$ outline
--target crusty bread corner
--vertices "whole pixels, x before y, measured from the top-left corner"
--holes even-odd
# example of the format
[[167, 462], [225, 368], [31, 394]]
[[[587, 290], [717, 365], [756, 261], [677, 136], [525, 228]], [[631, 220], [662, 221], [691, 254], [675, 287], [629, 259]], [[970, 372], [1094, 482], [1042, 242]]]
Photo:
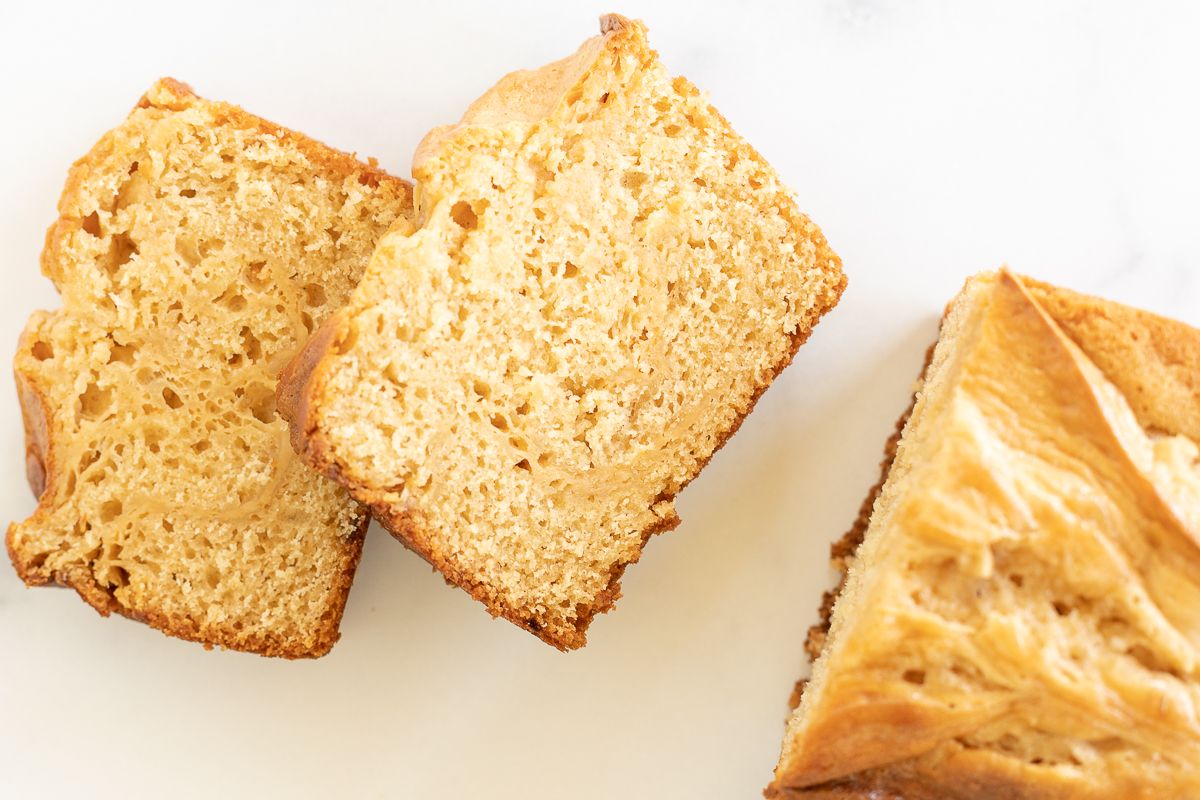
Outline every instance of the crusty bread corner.
[[1179, 433], [1200, 442], [1200, 339], [1194, 326], [1152, 313], [1022, 277], [1021, 281], [1028, 291], [1064, 331], [1125, 395], [1143, 427], [1153, 430]]
[[[347, 500], [340, 503], [352, 527], [338, 542], [337, 570], [321, 577], [328, 581], [328, 601], [318, 625], [298, 637], [290, 629], [230, 630], [218, 624], [144, 604], [133, 607], [120, 600], [113, 585], [102, 582], [91, 562], [67, 562], [57, 565], [29, 544], [32, 530], [55, 527], [54, 507], [63, 479], [74, 465], [59, 463], [61, 452], [73, 450], [69, 441], [56, 439], [57, 423], [71, 412], [57, 408], [48, 396], [53, 385], [74, 379], [70, 375], [46, 385], [46, 377], [29, 368], [31, 351], [36, 361], [40, 337], [57, 322], [88, 313], [79, 298], [97, 290], [103, 298], [106, 290], [87, 273], [94, 266], [80, 263], [71, 249], [80, 228], [98, 236], [95, 208], [91, 196], [97, 184], [110, 185], [117, 196], [109, 202], [120, 204], [127, 175], [110, 173], [112, 163], [135, 157], [139, 147], [153, 157], [155, 148], [140, 138], [153, 130], [154, 120], [165, 120], [177, 113], [197, 113], [213, 131], [226, 128], [241, 131], [257, 142], [276, 143], [301, 155], [309, 178], [357, 184], [379, 199], [370, 201], [379, 211], [380, 219], [361, 222], [364, 231], [394, 218], [398, 227], [412, 227], [412, 185], [350, 155], [246, 112], [234, 105], [200, 98], [187, 85], [170, 77], [158, 80], [137, 102], [128, 120], [105, 135], [69, 171], [58, 207], [60, 216], [47, 230], [40, 268], [64, 297], [63, 310], [34, 313], [22, 334], [14, 364], [14, 376], [25, 433], [27, 481], [40, 503], [27, 521], [10, 523], [5, 539], [7, 552], [20, 579], [30, 586], [56, 584], [71, 588], [104, 617], [113, 612], [145, 623], [171, 636], [212, 646], [286, 658], [310, 658], [326, 654], [339, 637], [339, 626], [370, 517]], [[332, 283], [324, 288], [335, 298], [349, 290]], [[63, 531], [62, 549], [68, 548], [69, 532]]]
[[187, 84], [170, 77], [164, 77], [155, 83], [136, 104], [136, 108], [155, 108], [178, 111], [203, 103], [214, 112], [213, 125], [231, 124], [241, 128], [254, 129], [296, 147], [314, 164], [326, 170], [328, 175], [345, 177], [355, 175], [361, 184], [375, 188], [382, 183], [390, 185], [407, 206], [411, 204], [412, 188], [408, 181], [394, 176], [379, 168], [375, 158], [369, 156], [364, 163], [356, 155], [333, 148], [304, 134], [274, 123], [250, 113], [236, 105], [202, 98]]
[[[361, 338], [356, 317], [372, 305], [373, 297], [385, 295], [390, 262], [405, 257], [413, 262], [404, 269], [419, 269], [420, 258], [404, 255], [442, 235], [436, 231], [423, 238], [431, 224], [445, 225], [446, 212], [454, 202], [457, 187], [477, 151], [507, 153], [509, 144], [495, 145], [496, 138], [533, 129], [544, 120], [566, 118], [584, 93], [596, 91], [588, 79], [624, 64], [637, 64], [639, 69], [658, 69], [657, 56], [648, 46], [644, 25], [615, 15], [602, 18], [601, 35], [588, 40], [572, 55], [541, 68], [511, 73], [473, 103], [458, 123], [433, 130], [423, 140], [412, 161], [422, 230], [411, 237], [401, 235], [384, 238], [350, 307], [330, 320], [281, 376], [278, 407], [291, 424], [294, 445], [314, 467], [348, 487], [394, 535], [441, 571], [449, 582], [467, 590], [495, 615], [509, 620], [562, 650], [583, 646], [586, 630], [594, 616], [610, 608], [619, 595], [619, 580], [626, 566], [636, 560], [649, 537], [679, 524], [672, 500], [735, 431], [774, 377], [786, 367], [819, 318], [836, 304], [846, 284], [840, 261], [816, 226], [798, 211], [790, 197], [778, 189], [773, 173], [759, 154], [735, 134], [718, 112], [705, 104], [703, 124], [720, 131], [730, 164], [751, 164], [765, 187], [751, 179], [752, 193], [787, 223], [794, 238], [824, 277], [812, 278], [813, 294], [804, 299], [806, 316], [788, 335], [788, 343], [765, 369], [732, 418], [713, 433], [712, 447], [686, 475], [671, 481], [653, 500], [656, 518], [640, 524], [638, 533], [630, 532], [630, 553], [614, 561], [601, 587], [588, 602], [576, 602], [570, 618], [550, 620], [511, 604], [470, 569], [464, 569], [432, 533], [418, 501], [397, 502], [400, 487], [369, 480], [362, 465], [339, 455], [321, 418], [344, 391], [332, 386], [345, 352], [353, 349]], [[685, 78], [674, 78], [674, 91], [691, 103], [700, 94]], [[475, 226], [474, 210], [466, 210], [469, 226]], [[596, 102], [591, 96], [580, 107]]]
[[[901, 766], [896, 768], [884, 768], [838, 781], [806, 788], [797, 788], [773, 785], [763, 792], [766, 800], [969, 800], [1056, 800], [1067, 795], [1049, 794], [1014, 794], [1012, 781], [985, 769], [969, 771], [947, 769], [935, 775]], [[957, 791], [951, 798], [942, 788], [947, 783], [954, 785]]]
[[647, 49], [644, 24], [616, 14], [607, 14], [600, 18], [600, 35], [588, 39], [571, 55], [535, 69], [517, 70], [506, 75], [469, 106], [457, 123], [435, 127], [418, 144], [412, 160], [413, 173], [422, 189], [437, 181], [436, 162], [447, 160], [454, 154], [444, 149], [461, 135], [464, 147], [470, 147], [472, 127], [535, 122], [550, 115], [568, 93], [584, 76], [604, 50], [616, 51], [636, 49], [643, 58], [656, 58], [656, 53]]
[[[999, 275], [1018, 284], [1124, 395], [1140, 424], [1147, 430], [1198, 438], [1200, 431], [1200, 331], [1183, 322], [1011, 273], [1003, 267]], [[938, 774], [936, 785], [918, 764], [902, 762], [858, 773], [827, 783], [804, 787], [788, 786], [789, 777], [781, 761], [774, 780], [763, 792], [767, 800], [945, 800], [947, 774]], [[840, 576], [834, 589], [824, 593], [817, 621], [809, 629], [803, 646], [811, 664], [816, 662], [826, 645], [835, 606], [846, 584], [847, 575], [874, 515], [876, 502], [888, 481], [905, 428], [916, 406], [937, 345], [936, 341], [928, 348], [914, 394], [885, 445], [878, 482], [869, 490], [850, 529], [831, 546], [831, 565]], [[954, 797], [988, 800], [1012, 797], [1015, 777], [990, 764], [973, 769], [958, 767], [951, 781], [959, 791]], [[792, 713], [799, 707], [808, 679], [797, 681], [787, 703]], [[1029, 797], [1057, 797], [1049, 787], [1042, 787]]]

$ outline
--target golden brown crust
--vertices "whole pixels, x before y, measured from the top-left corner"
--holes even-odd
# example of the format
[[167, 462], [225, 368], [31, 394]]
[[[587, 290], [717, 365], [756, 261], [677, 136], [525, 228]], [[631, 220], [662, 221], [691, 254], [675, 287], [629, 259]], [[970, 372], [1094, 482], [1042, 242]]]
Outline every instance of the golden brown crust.
[[[1003, 272], [1000, 278], [1024, 292], [1102, 371], [1125, 396], [1143, 426], [1172, 434], [1193, 435], [1200, 427], [1200, 336], [1195, 328], [1154, 314]], [[956, 759], [947, 758], [935, 776], [920, 772], [928, 767], [907, 760], [870, 769], [842, 778], [808, 787], [784, 786], [779, 775], [764, 792], [766, 798], [885, 798], [889, 800], [1006, 800], [1010, 798], [1063, 796], [1050, 784], [1032, 790], [1012, 765], [983, 753], [971, 753], [959, 746]], [[875, 503], [890, 475], [901, 437], [918, 399], [916, 393], [887, 443], [879, 481], [870, 490], [851, 529], [832, 546], [832, 563], [842, 573], [837, 587], [824, 595], [818, 622], [810, 628], [804, 649], [815, 662], [825, 645], [835, 603], [846, 584], [846, 575], [871, 521]], [[793, 710], [799, 705], [806, 681], [798, 681], [789, 701]], [[922, 383], [932, 361], [936, 341], [928, 350], [918, 386]], [[899, 707], [892, 713], [898, 730], [907, 728]], [[848, 712], [845, 724], [855, 725]]]
[[[1181, 322], [1099, 298], [1089, 296], [1021, 276], [1020, 282], [1065, 332], [1126, 396], [1141, 422], [1146, 428], [1175, 431], [1200, 440], [1200, 341], [1193, 328]], [[845, 570], [864, 537], [877, 498], [887, 480], [903, 430], [916, 402], [915, 394], [886, 445], [879, 480], [868, 493], [850, 530], [832, 545], [832, 564], [844, 577], [834, 589], [824, 594], [818, 622], [809, 629], [805, 650], [813, 661], [818, 657], [827, 632], [833, 605], [844, 583]], [[923, 380], [935, 347], [929, 346], [918, 383]], [[792, 708], [798, 703], [799, 693], [794, 693]]]
[[[332, 603], [309, 645], [270, 632], [229, 634], [186, 618], [169, 616], [152, 610], [133, 610], [119, 603], [110, 590], [99, 583], [93, 573], [82, 564], [56, 572], [29, 560], [14, 547], [14, 522], [7, 530], [6, 549], [20, 579], [29, 586], [56, 584], [73, 589], [103, 617], [115, 612], [153, 627], [168, 635], [202, 644], [207, 648], [220, 647], [291, 659], [319, 657], [327, 653], [339, 637], [340, 623], [361, 552], [370, 517], [359, 512], [354, 532], [343, 540], [344, 569], [332, 578]], [[312, 164], [338, 180], [358, 173], [361, 184], [375, 187], [386, 182], [404, 206], [411, 209], [412, 185], [379, 169], [372, 158], [366, 165], [351, 155], [329, 147], [298, 132], [279, 126], [230, 104], [199, 98], [186, 83], [163, 77], [137, 102], [135, 109], [153, 108], [180, 111], [201, 103], [214, 114], [213, 125], [228, 125], [274, 136], [298, 148]], [[40, 503], [30, 519], [46, 515], [49, 509], [41, 498], [50, 498], [57, 474], [50, 414], [44, 395], [34, 376], [16, 370], [15, 378], [25, 431], [27, 478]], [[76, 195], [89, 169], [104, 162], [113, 147], [112, 135], [105, 135], [96, 146], [72, 166], [59, 201], [60, 218], [48, 229], [41, 257], [42, 272], [56, 282], [61, 228], [79, 226], [78, 218], [71, 218], [70, 199]], [[29, 347], [23, 338], [21, 348]]]
[[442, 147], [461, 132], [465, 132], [474, 127], [518, 120], [532, 122], [550, 114], [557, 103], [582, 78], [605, 46], [613, 46], [622, 38], [622, 32], [637, 33], [632, 29], [638, 24], [618, 15], [611, 14], [601, 17], [601, 35], [590, 39], [575, 53], [535, 70], [520, 70], [506, 75], [469, 106], [458, 123], [434, 128], [419, 143], [413, 158], [413, 173], [419, 180], [427, 161], [432, 160]]
[[1124, 394], [1143, 426], [1150, 429], [1180, 433], [1200, 442], [1200, 339], [1192, 326], [1151, 313], [1021, 277], [1021, 281], [1028, 291], [1064, 331]]
[[[338, 150], [310, 137], [247, 112], [239, 106], [201, 97], [195, 94], [189, 85], [170, 77], [163, 77], [139, 99], [134, 109], [157, 109], [180, 111], [202, 103], [214, 113], [213, 125], [224, 124], [273, 136], [297, 148], [314, 164], [340, 179], [358, 173], [361, 184], [375, 187], [383, 183], [389, 184], [405, 206], [411, 208], [413, 200], [413, 189], [409, 182], [389, 174], [378, 167], [374, 157], [362, 163], [354, 155]], [[60, 229], [75, 227], [79, 221], [68, 207], [69, 198], [75, 196], [85, 176], [93, 165], [104, 163], [113, 146], [112, 136], [104, 136], [91, 150], [72, 165], [58, 203], [60, 217], [48, 228], [40, 261], [42, 273], [56, 282], [55, 266], [59, 261], [58, 242], [64, 240], [59, 234]]]
[[[40, 501], [34, 515], [46, 513], [40, 500], [53, 486], [56, 474], [53, 448], [49, 434], [50, 420], [44, 395], [31, 379], [14, 368], [14, 382], [16, 386], [24, 430], [27, 480], [33, 493]], [[19, 578], [29, 586], [45, 585], [53, 581], [53, 576], [40, 568], [41, 564], [30, 564], [15, 550], [12, 530], [15, 524], [10, 524], [6, 537], [6, 550]], [[28, 347], [27, 334], [23, 332], [18, 348]]]
[[[575, 649], [584, 645], [587, 626], [595, 615], [610, 610], [620, 596], [619, 581], [627, 563], [616, 566], [607, 589], [599, 595], [595, 604], [578, 618], [577, 637], [566, 638], [554, 636], [539, 625], [536, 620], [518, 613], [506, 605], [493, 602], [491, 594], [468, 573], [458, 568], [455, 562], [428, 545], [428, 539], [407, 514], [397, 514], [389, 504], [377, 503], [370, 506], [373, 515], [385, 530], [441, 573], [447, 584], [461, 588], [484, 605], [492, 616], [504, 619], [533, 634], [543, 641], [562, 651]], [[676, 515], [641, 533], [643, 547], [652, 535], [670, 530], [677, 526], [680, 520]]]
[[339, 177], [359, 174], [359, 181], [364, 185], [377, 186], [381, 183], [391, 183], [411, 200], [412, 187], [409, 183], [380, 169], [374, 159], [369, 157], [365, 164], [353, 154], [336, 149], [308, 136], [252, 114], [233, 104], [201, 98], [195, 94], [189, 85], [166, 76], [160, 80], [152, 90], [142, 97], [137, 106], [141, 108], [155, 107], [173, 110], [180, 110], [201, 101], [216, 111], [215, 124], [227, 123], [235, 127], [254, 130], [273, 136], [296, 147], [313, 163]]
[[7, 549], [20, 578], [28, 585], [35, 586], [52, 583], [75, 590], [81, 599], [105, 617], [114, 613], [150, 626], [169, 636], [201, 644], [207, 649], [219, 647], [292, 660], [314, 658], [327, 654], [340, 637], [340, 623], [360, 558], [370, 517], [363, 514], [355, 532], [346, 541], [351, 557], [344, 572], [335, 578], [334, 599], [326, 625], [316, 632], [316, 637], [310, 646], [300, 646], [288, 638], [268, 633], [245, 635], [235, 641], [232, 637], [214, 636], [211, 629], [204, 630], [187, 618], [174, 618], [150, 610], [137, 611], [120, 604], [109, 591], [100, 585], [91, 571], [83, 567], [44, 576], [34, 572], [30, 578], [22, 570], [22, 563], [15, 555], [9, 538]]
[[50, 424], [45, 397], [33, 382], [17, 371], [14, 371], [14, 381], [17, 387], [19, 404], [22, 414], [26, 448], [26, 471], [27, 481], [35, 497], [39, 497], [49, 488], [55, 474], [50, 445], [49, 428]]
[[[769, 800], [1024, 800], [1036, 796], [999, 770], [993, 773], [984, 768], [974, 773], [955, 768], [952, 781], [946, 772], [933, 776], [905, 765], [877, 769], [817, 785], [801, 788], [771, 785], [763, 794]], [[1059, 795], [1036, 794], [1037, 797], [1055, 797]], [[949, 770], [950, 766], [942, 765], [938, 769]]]
[[927, 793], [917, 793], [901, 794], [894, 788], [882, 788], [872, 783], [861, 783], [849, 782], [810, 787], [801, 789], [773, 786], [764, 791], [764, 797], [770, 800], [951, 800], [943, 796], [934, 797]]

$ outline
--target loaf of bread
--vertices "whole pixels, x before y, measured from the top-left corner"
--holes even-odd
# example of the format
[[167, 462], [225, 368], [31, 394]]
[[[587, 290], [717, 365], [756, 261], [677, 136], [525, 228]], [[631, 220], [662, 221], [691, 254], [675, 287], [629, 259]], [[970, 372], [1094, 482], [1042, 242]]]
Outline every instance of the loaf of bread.
[[473, 104], [459, 124], [431, 131], [414, 157], [422, 226], [414, 235], [400, 230], [383, 239], [348, 306], [331, 317], [280, 380], [280, 407], [305, 458], [369, 506], [387, 528], [489, 608], [563, 650], [583, 645], [590, 620], [613, 604], [625, 565], [637, 560], [649, 536], [678, 524], [673, 499], [729, 437], [826, 311], [836, 304], [845, 283], [839, 261], [816, 226], [800, 213], [776, 174], [684, 77], [671, 77], [649, 47], [642, 24], [611, 15], [602, 19], [602, 35], [585, 42], [576, 54], [540, 69], [510, 74]]
[[807, 642], [815, 661], [812, 678], [801, 686], [769, 797], [952, 800], [1087, 798], [1093, 800], [1178, 800], [1200, 797], [1200, 360], [1200, 331], [1178, 322], [1001, 272], [974, 277], [950, 308], [899, 440], [889, 447], [882, 481], [855, 527], [834, 550], [835, 563], [849, 571]]
[[72, 168], [43, 252], [42, 268], [63, 297], [60, 311], [34, 313], [20, 341], [14, 365], [26, 429], [28, 477], [40, 503], [31, 518], [9, 526], [7, 544], [15, 569], [28, 585], [56, 583], [72, 587], [102, 614], [118, 612], [180, 637], [212, 645], [286, 657], [318, 656], [332, 647], [361, 546], [367, 515], [343, 491], [292, 456], [286, 424], [275, 413], [276, 374], [330, 310], [345, 302], [379, 238], [394, 222], [402, 232], [411, 224], [411, 187], [369, 165], [223, 103], [203, 100], [175, 80], [154, 85], [128, 117]]

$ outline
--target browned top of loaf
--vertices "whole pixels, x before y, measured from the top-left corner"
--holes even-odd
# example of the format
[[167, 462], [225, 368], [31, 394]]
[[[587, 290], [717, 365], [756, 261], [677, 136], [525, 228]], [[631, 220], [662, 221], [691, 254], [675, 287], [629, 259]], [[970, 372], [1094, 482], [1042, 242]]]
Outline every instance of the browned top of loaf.
[[[1194, 437], [1200, 425], [1200, 332], [1184, 323], [1026, 278], [1018, 278], [1021, 285], [1127, 399], [1140, 424], [1148, 430]], [[877, 800], [944, 800], [947, 796], [944, 781], [930, 782], [929, 765], [903, 760], [817, 785], [789, 785], [794, 777], [781, 771], [765, 793], [768, 798], [859, 798]], [[846, 574], [870, 524], [874, 505], [888, 479], [902, 434], [916, 402], [916, 393], [885, 447], [879, 482], [869, 492], [851, 529], [831, 547], [831, 564], [842, 574], [836, 589], [825, 594], [817, 623], [809, 631], [804, 648], [813, 661], [819, 658], [826, 642], [834, 607], [846, 581]], [[955, 798], [1012, 798], [1014, 776], [995, 771], [981, 763], [973, 771], [955, 767]], [[1026, 787], [1020, 797], [1059, 797], [1050, 784]], [[806, 681], [799, 681], [788, 704], [794, 709], [799, 705]], [[934, 351], [930, 346], [922, 373], [922, 383]]]

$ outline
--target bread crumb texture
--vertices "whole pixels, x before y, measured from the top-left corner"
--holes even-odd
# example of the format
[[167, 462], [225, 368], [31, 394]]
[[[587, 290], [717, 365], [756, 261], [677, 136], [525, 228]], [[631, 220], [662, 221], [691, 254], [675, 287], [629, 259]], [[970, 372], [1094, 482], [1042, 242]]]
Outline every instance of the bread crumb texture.
[[60, 311], [34, 313], [20, 340], [14, 368], [26, 424], [28, 472], [40, 505], [29, 519], [9, 526], [7, 543], [16, 570], [28, 584], [63, 583], [104, 614], [117, 611], [174, 635], [212, 645], [291, 657], [320, 655], [332, 646], [361, 545], [366, 516], [344, 491], [293, 458], [285, 422], [275, 415], [276, 374], [329, 311], [346, 301], [379, 237], [411, 207], [411, 187], [363, 163], [225, 104], [201, 100], [182, 84], [166, 79], [155, 84], [121, 125], [109, 133], [70, 172], [56, 222], [48, 232], [41, 266], [63, 297]]
[[562, 649], [582, 646], [591, 617], [613, 604], [624, 565], [637, 560], [648, 535], [677, 524], [673, 498], [728, 437], [845, 287], [840, 262], [816, 226], [800, 213], [775, 173], [683, 77], [671, 77], [650, 48], [641, 23], [608, 16], [601, 34], [562, 62], [507, 76], [472, 106], [458, 125], [433, 130], [422, 144], [413, 164], [424, 225], [415, 234], [397, 232], [383, 239], [351, 301], [294, 367], [294, 431], [309, 460], [350, 487], [393, 532], [490, 608]]
[[1084, 798], [1098, 800], [1178, 800], [1200, 797], [1200, 410], [1200, 332], [1183, 324], [1001, 272], [976, 276], [952, 305], [857, 552], [834, 551], [848, 571], [826, 632], [809, 635], [818, 657], [791, 719], [770, 797], [881, 797], [985, 800], [992, 798]]

